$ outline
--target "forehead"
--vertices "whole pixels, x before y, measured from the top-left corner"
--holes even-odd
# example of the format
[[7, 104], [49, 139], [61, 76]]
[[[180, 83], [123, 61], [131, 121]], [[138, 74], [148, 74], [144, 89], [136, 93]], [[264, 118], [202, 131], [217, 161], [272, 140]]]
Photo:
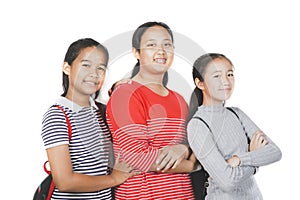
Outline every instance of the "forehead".
[[87, 47], [83, 49], [82, 49], [76, 59], [77, 60], [79, 61], [86, 60], [93, 62], [106, 62], [107, 59], [105, 53], [100, 49], [96, 47]]
[[227, 59], [223, 58], [217, 58], [213, 60], [207, 65], [207, 67], [206, 71], [208, 72], [223, 71], [227, 72], [228, 71], [233, 70], [233, 66], [232, 65]]
[[141, 41], [156, 40], [171, 40], [171, 37], [169, 33], [164, 27], [158, 26], [152, 26], [154, 27], [149, 27], [144, 33], [141, 38]]

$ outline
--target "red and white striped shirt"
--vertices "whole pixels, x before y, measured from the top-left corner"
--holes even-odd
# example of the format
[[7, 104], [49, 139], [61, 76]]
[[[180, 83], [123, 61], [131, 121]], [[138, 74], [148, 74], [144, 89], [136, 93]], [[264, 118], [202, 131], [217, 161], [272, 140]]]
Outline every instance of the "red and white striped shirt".
[[169, 145], [183, 143], [186, 139], [185, 121], [187, 114], [187, 105], [183, 97], [175, 92], [170, 90], [168, 96], [160, 96], [148, 88], [138, 83], [133, 81], [132, 84], [123, 84], [114, 92], [107, 105], [107, 120], [112, 134], [115, 154], [115, 157], [119, 155], [129, 164], [143, 173], [130, 178], [116, 189], [116, 199], [194, 199], [189, 175], [182, 173], [166, 174], [151, 172], [149, 171], [152, 164], [156, 159], [159, 149]]

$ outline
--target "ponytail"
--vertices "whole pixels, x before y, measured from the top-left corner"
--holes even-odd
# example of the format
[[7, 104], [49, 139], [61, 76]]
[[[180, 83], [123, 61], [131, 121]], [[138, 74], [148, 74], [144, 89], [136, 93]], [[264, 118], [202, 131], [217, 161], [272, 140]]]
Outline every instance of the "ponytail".
[[202, 90], [196, 87], [195, 87], [194, 91], [192, 93], [189, 104], [189, 108], [187, 120], [187, 124], [189, 122], [196, 112], [199, 106], [201, 106], [203, 103], [203, 94]]

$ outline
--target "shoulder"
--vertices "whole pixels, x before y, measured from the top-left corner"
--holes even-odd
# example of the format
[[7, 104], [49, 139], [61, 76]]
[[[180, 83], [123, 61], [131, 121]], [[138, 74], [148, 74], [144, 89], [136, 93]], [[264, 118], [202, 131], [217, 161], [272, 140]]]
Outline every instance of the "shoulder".
[[245, 116], [246, 115], [240, 108], [236, 107], [226, 107], [228, 111], [233, 113], [234, 114], [238, 116], [236, 117], [240, 117], [238, 118]]
[[125, 83], [117, 87], [112, 94], [107, 104], [107, 109], [109, 110], [111, 106], [126, 105], [131, 102], [139, 99], [142, 98], [140, 94], [140, 92], [143, 86], [135, 82], [131, 82], [133, 83]]
[[183, 96], [180, 94], [172, 90], [168, 89], [171, 95], [175, 96], [178, 102], [180, 102], [180, 104], [185, 105], [187, 108], [188, 105]]
[[50, 120], [54, 120], [58, 118], [62, 118], [61, 117], [65, 118], [65, 116], [64, 112], [68, 115], [70, 112], [71, 111], [67, 108], [61, 105], [55, 104], [51, 106], [45, 113], [43, 117], [43, 124], [44, 122], [45, 121]]

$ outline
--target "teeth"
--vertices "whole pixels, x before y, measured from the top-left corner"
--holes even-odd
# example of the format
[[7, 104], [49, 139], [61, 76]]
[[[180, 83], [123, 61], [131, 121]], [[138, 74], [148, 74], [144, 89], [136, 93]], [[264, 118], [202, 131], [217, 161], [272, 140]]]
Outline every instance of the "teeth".
[[96, 85], [96, 83], [94, 82], [90, 82], [86, 81], [86, 83], [92, 85]]
[[159, 59], [155, 59], [155, 62], [161, 64], [165, 64], [166, 63], [166, 59], [162, 58], [157, 58]]

